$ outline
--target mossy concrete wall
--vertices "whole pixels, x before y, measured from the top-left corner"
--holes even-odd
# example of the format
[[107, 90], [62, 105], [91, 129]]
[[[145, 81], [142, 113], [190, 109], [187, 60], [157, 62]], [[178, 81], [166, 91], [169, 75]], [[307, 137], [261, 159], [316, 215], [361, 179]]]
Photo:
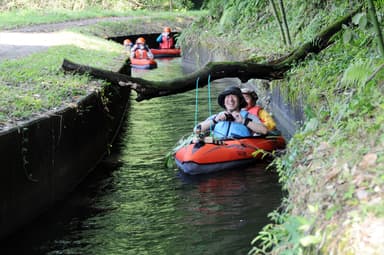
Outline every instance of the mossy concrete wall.
[[[284, 89], [280, 87], [279, 81], [274, 81], [274, 85], [273, 88], [268, 81], [254, 79], [240, 85], [255, 89], [259, 97], [258, 103], [261, 105], [271, 113], [276, 121], [278, 127], [286, 138], [292, 137], [303, 121], [304, 117], [301, 101], [290, 102]], [[183, 64], [188, 71], [192, 69], [198, 69], [209, 62], [222, 61], [242, 61], [248, 58], [246, 52], [240, 52], [236, 56], [227, 49], [220, 48], [220, 46], [212, 45], [208, 42], [201, 41], [187, 46], [182, 46], [183, 51], [182, 56]], [[240, 79], [237, 84], [241, 84]]]
[[107, 87], [101, 92], [93, 92], [78, 102], [55, 112], [50, 113], [7, 130], [0, 131], [0, 159], [1, 163], [0, 178], [0, 238], [5, 237], [30, 221], [74, 189], [107, 154], [110, 147], [117, 134], [129, 104], [130, 89], [112, 85]]

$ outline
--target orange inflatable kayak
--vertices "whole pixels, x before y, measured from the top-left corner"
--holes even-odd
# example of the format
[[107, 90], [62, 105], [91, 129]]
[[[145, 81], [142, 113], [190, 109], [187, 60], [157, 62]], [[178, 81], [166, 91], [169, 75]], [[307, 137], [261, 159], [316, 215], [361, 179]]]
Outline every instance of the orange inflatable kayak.
[[151, 49], [151, 51], [154, 56], [154, 58], [173, 57], [180, 57], [181, 53], [181, 49], [179, 48], [174, 48], [170, 49]]
[[236, 139], [207, 142], [199, 140], [191, 143], [178, 149], [175, 154], [175, 159], [177, 167], [186, 173], [192, 175], [208, 173], [219, 171], [246, 165], [261, 159], [265, 152], [271, 152], [275, 150], [284, 149], [286, 144], [284, 138], [281, 136], [274, 136], [256, 137], [258, 136]]
[[152, 69], [157, 68], [157, 62], [153, 59], [144, 59], [134, 58], [130, 58], [131, 66], [131, 67], [135, 68], [144, 69]]

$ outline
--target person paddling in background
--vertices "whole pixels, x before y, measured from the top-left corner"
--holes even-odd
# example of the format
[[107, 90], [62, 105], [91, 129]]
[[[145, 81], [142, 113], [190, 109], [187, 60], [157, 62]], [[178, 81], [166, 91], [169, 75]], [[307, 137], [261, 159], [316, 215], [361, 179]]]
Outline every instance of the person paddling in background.
[[254, 115], [258, 117], [265, 126], [267, 127], [268, 131], [275, 131], [276, 129], [276, 124], [274, 120], [270, 114], [264, 109], [260, 106], [255, 104], [257, 103], [258, 97], [255, 91], [251, 89], [247, 88], [242, 88], [241, 91], [244, 97], [247, 104], [247, 105], [244, 109], [248, 111], [249, 113]]
[[165, 27], [162, 33], [158, 36], [156, 40], [159, 44], [160, 49], [168, 49], [175, 48], [174, 41], [174, 39], [171, 33], [171, 28], [169, 27]]
[[145, 40], [143, 37], [139, 37], [136, 41], [136, 44], [132, 47], [131, 52], [131, 58], [146, 59], [153, 59], [154, 57], [151, 51], [147, 45]]
[[220, 139], [248, 137], [253, 135], [254, 133], [259, 134], [266, 134], [268, 130], [261, 122], [258, 117], [240, 109], [248, 106], [243, 96], [239, 87], [233, 86], [225, 89], [218, 97], [218, 104], [225, 110], [209, 117], [204, 121], [200, 123], [193, 129], [196, 134], [212, 130], [213, 132], [213, 136]]
[[131, 52], [131, 49], [133, 45], [132, 41], [129, 39], [125, 39], [123, 42], [124, 47], [127, 52]]

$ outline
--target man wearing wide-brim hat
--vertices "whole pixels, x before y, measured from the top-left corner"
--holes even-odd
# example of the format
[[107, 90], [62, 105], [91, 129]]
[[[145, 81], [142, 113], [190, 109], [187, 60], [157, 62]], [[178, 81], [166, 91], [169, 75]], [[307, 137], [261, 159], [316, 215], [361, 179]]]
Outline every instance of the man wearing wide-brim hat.
[[215, 138], [223, 139], [230, 138], [238, 138], [252, 136], [256, 133], [262, 135], [267, 133], [267, 129], [264, 124], [262, 124], [258, 117], [248, 113], [247, 111], [241, 109], [247, 106], [246, 102], [239, 87], [233, 86], [225, 89], [218, 97], [218, 104], [226, 110], [211, 116], [207, 119], [196, 126], [194, 130], [196, 132], [203, 132], [212, 130]]

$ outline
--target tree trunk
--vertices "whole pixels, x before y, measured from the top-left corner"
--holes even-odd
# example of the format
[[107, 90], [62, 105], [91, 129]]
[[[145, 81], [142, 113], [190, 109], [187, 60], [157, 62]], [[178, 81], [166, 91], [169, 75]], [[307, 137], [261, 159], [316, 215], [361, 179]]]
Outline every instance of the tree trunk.
[[[122, 86], [129, 86], [138, 93], [137, 102], [155, 97], [170, 95], [188, 91], [195, 88], [196, 79], [198, 78], [202, 81], [207, 81], [209, 76], [211, 80], [229, 77], [238, 77], [243, 83], [253, 78], [265, 79], [269, 80], [282, 79], [287, 67], [275, 65], [239, 62], [211, 62], [201, 69], [195, 72], [176, 79], [164, 81], [149, 81], [144, 79], [132, 77], [127, 75], [74, 63], [66, 59], [63, 60], [62, 68], [66, 71], [72, 71], [81, 74], [88, 74], [96, 78], [102, 79], [114, 84], [119, 84]], [[201, 83], [200, 87], [204, 87], [206, 84]]]
[[284, 5], [283, 0], [280, 0], [279, 2], [282, 15], [282, 19], [285, 29], [285, 35], [288, 37], [286, 38], [289, 46], [291, 46], [292, 42], [291, 44], [291, 39], [288, 25], [286, 17], [285, 9]]
[[[241, 62], [210, 62], [201, 69], [185, 76], [171, 80], [161, 81], [150, 81], [143, 79], [133, 77], [119, 73], [77, 64], [64, 59], [62, 67], [65, 71], [70, 71], [82, 74], [88, 74], [96, 78], [103, 79], [111, 83], [123, 86], [129, 86], [138, 93], [136, 100], [138, 101], [185, 92], [196, 88], [196, 80], [207, 81], [209, 76], [211, 81], [218, 79], [229, 77], [237, 77], [243, 82], [253, 79], [258, 79], [275, 80], [284, 78], [285, 72], [291, 68], [291, 66], [304, 59], [310, 53], [318, 53], [332, 43], [331, 37], [341, 29], [342, 25], [348, 23], [356, 13], [360, 10], [361, 6], [320, 33], [312, 40], [304, 44], [289, 54], [279, 59], [264, 64], [256, 63], [251, 59]], [[206, 83], [200, 82], [199, 87], [205, 87]]]
[[373, 22], [377, 35], [379, 49], [382, 57], [384, 56], [384, 42], [382, 33], [378, 20], [376, 10], [374, 4], [372, 0], [368, 0], [369, 11], [370, 11]]
[[282, 22], [277, 11], [277, 10], [276, 6], [273, 0], [269, 0], [271, 6], [275, 17], [280, 29], [281, 36], [285, 45], [287, 45], [287, 41], [286, 38], [282, 24]]

